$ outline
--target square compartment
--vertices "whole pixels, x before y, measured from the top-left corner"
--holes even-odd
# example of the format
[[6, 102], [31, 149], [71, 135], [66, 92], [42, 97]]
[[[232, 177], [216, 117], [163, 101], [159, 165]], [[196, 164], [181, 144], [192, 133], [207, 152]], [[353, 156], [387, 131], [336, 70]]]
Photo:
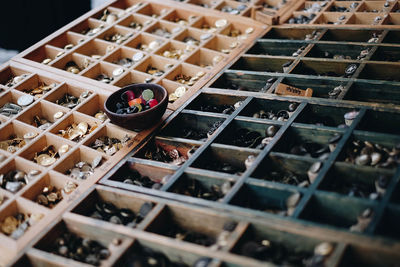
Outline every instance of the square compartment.
[[96, 60], [74, 53], [72, 54], [68, 54], [54, 62], [54, 63], [50, 64], [51, 66], [62, 70], [67, 71], [67, 66], [70, 62], [74, 62], [79, 69], [79, 73], [76, 73], [80, 75], [84, 72], [84, 71], [92, 66], [96, 61]]
[[136, 11], [136, 13], [141, 14], [155, 18], [163, 17], [165, 15], [170, 11], [170, 8], [167, 6], [156, 4], [150, 3], [148, 4]]
[[[122, 47], [113, 51], [110, 55], [105, 57], [104, 61], [126, 68], [130, 69], [134, 66], [140, 63], [147, 56], [142, 51], [138, 51], [138, 50], [126, 47]], [[118, 64], [118, 62], [123, 59], [128, 59], [132, 60], [130, 62], [131, 66], [123, 66]], [[143, 53], [143, 59], [139, 61], [133, 61], [133, 58], [136, 53]]]
[[[32, 141], [40, 134], [39, 130], [33, 127], [27, 125], [18, 121], [13, 121], [0, 129], [0, 143], [9, 140], [16, 138], [22, 139], [21, 140], [21, 141], [18, 145], [18, 146], [12, 149], [4, 150], [10, 153], [17, 153], [21, 150], [29, 146]], [[33, 138], [24, 138], [25, 133], [26, 134], [32, 134]], [[1, 149], [5, 149], [2, 144]]]
[[136, 66], [135, 70], [138, 71], [151, 75], [151, 74], [147, 72], [153, 68], [157, 69], [158, 71], [157, 75], [154, 73], [152, 76], [156, 79], [163, 76], [169, 72], [170, 72], [173, 67], [175, 62], [164, 58], [159, 56], [154, 55], [149, 57], [148, 57], [141, 63], [137, 66]]
[[63, 112], [64, 114], [68, 112], [68, 109], [52, 103], [45, 101], [41, 101], [31, 107], [29, 111], [24, 113], [17, 118], [18, 120], [30, 125], [35, 126], [35, 117], [38, 117], [40, 119], [46, 120], [52, 124], [56, 121], [58, 121], [54, 118], [54, 114], [58, 112]]
[[[105, 84], [113, 84], [116, 80], [120, 79], [125, 71], [122, 67], [111, 64], [107, 62], [100, 62], [89, 69], [84, 73], [83, 74], [84, 77], [87, 77]], [[120, 75], [116, 76], [113, 75], [113, 71], [117, 69], [122, 69], [123, 71]], [[111, 80], [107, 83], [102, 81], [101, 79], [103, 76], [108, 76]]]
[[[48, 146], [53, 146], [56, 152], [57, 151], [59, 150], [61, 146], [66, 145], [68, 145], [70, 151], [74, 145], [73, 142], [67, 140], [60, 137], [55, 136], [51, 134], [45, 134], [38, 139], [31, 145], [20, 154], [20, 156], [26, 159], [36, 163], [39, 167], [40, 166], [38, 162], [37, 164], [34, 160], [35, 153], [41, 152], [42, 150]], [[56, 161], [52, 164], [48, 166], [43, 166], [44, 168], [52, 166], [55, 163], [61, 158], [62, 158], [66, 155], [62, 155], [57, 158], [56, 156]]]
[[350, 108], [342, 108], [313, 104], [308, 104], [295, 120], [295, 122], [309, 124], [314, 124], [320, 126], [332, 127], [336, 127], [343, 126], [345, 123], [344, 115], [349, 112], [354, 110]]
[[118, 25], [119, 25], [130, 28], [136, 31], [141, 31], [145, 29], [150, 25], [154, 23], [155, 20], [152, 19], [146, 16], [138, 14], [135, 13], [127, 17], [118, 23]]
[[60, 35], [59, 35], [48, 42], [49, 45], [64, 49], [65, 49], [67, 53], [69, 49], [64, 48], [68, 45], [73, 45], [72, 51], [76, 46], [77, 46], [85, 41], [87, 37], [81, 35], [73, 32], [66, 32]]
[[162, 46], [159, 50], [157, 50], [156, 54], [162, 56], [166, 58], [168, 58], [168, 60], [183, 60], [187, 58], [191, 53], [196, 50], [196, 48], [192, 46], [176, 41], [171, 40], [171, 41]]
[[[22, 186], [18, 191], [14, 193], [2, 187], [2, 191], [6, 191], [10, 194], [17, 194], [19, 191], [24, 190], [25, 187], [30, 184], [35, 182], [44, 172], [45, 169], [41, 166], [35, 164], [22, 158], [17, 157], [7, 162], [5, 165], [3, 164], [0, 169], [0, 174], [5, 175], [10, 172], [19, 171], [26, 173], [24, 174], [29, 174], [30, 172], [37, 171], [38, 174], [26, 178], [29, 178], [24, 182]], [[25, 183], [28, 182], [28, 184]]]
[[[37, 200], [38, 196], [43, 193], [43, 189], [46, 187], [52, 187], [56, 189], [54, 190], [63, 190], [64, 186], [69, 182], [74, 182], [74, 183], [77, 187], [79, 185], [75, 182], [65, 177], [61, 175], [56, 174], [52, 173], [54, 174], [47, 174], [41, 178], [36, 181], [31, 187], [22, 194], [23, 197], [37, 204], [37, 205], [41, 205], [41, 207], [52, 209], [56, 208], [58, 204], [60, 204], [63, 200], [67, 199], [68, 194], [64, 192], [62, 192], [62, 194], [63, 198], [56, 203], [53, 207], [47, 207], [44, 205], [38, 203]], [[72, 192], [69, 194], [72, 194], [73, 190]]]
[[111, 45], [105, 41], [97, 39], [96, 39], [89, 42], [78, 48], [75, 52], [92, 58], [94, 60], [98, 59], [95, 57], [99, 57], [101, 58], [105, 55], [113, 51], [116, 47], [117, 46]]
[[50, 62], [46, 63], [47, 64], [59, 57], [62, 54], [60, 54], [63, 50], [59, 48], [48, 45], [44, 45], [35, 50], [24, 57], [25, 58], [36, 62], [43, 63], [44, 65], [44, 60], [46, 60], [50, 59]]
[[[76, 179], [68, 174], [68, 171], [73, 168], [80, 162], [84, 162], [92, 166], [92, 162], [99, 157], [101, 157], [101, 160], [99, 164], [94, 170], [94, 173], [107, 159], [102, 154], [95, 151], [86, 147], [82, 146], [75, 150], [64, 159], [58, 163], [56, 165], [53, 169], [58, 172], [64, 176], [68, 177], [72, 180], [80, 182], [83, 179]], [[87, 179], [90, 179], [90, 176], [88, 175]]]
[[[47, 95], [57, 88], [61, 83], [60, 81], [49, 78], [35, 74], [14, 88], [14, 89], [27, 94], [31, 94], [36, 99]], [[41, 86], [50, 86], [51, 89], [47, 91], [42, 91], [45, 93], [39, 94], [35, 94], [31, 93], [31, 91]]]
[[156, 78], [144, 73], [136, 71], [131, 71], [124, 74], [119, 80], [115, 82], [114, 86], [121, 88], [132, 84], [143, 83], [154, 82], [157, 80]]
[[79, 99], [81, 95], [85, 95], [88, 94], [89, 96], [85, 98], [82, 98], [82, 100], [77, 106], [81, 105], [86, 102], [92, 93], [92, 91], [84, 89], [84, 88], [73, 86], [66, 84], [64, 84], [58, 88], [46, 97], [45, 96], [45, 100], [49, 101], [56, 104], [60, 106], [61, 109], [66, 109], [66, 107], [62, 107], [61, 105], [57, 104], [57, 101], [63, 98], [66, 94], [74, 96]]
[[77, 109], [78, 112], [94, 117], [97, 119], [101, 120], [102, 122], [106, 121], [100, 118], [96, 117], [96, 113], [103, 112], [107, 119], [107, 115], [105, 113], [104, 107], [104, 103], [108, 97], [111, 93], [107, 92], [101, 92], [97, 93], [92, 97], [83, 105], [82, 105], [78, 108]]
[[[16, 90], [12, 90], [7, 92], [0, 97], [0, 108], [3, 108], [5, 104], [9, 103], [18, 105], [18, 98], [25, 95], [25, 94], [19, 91]], [[17, 116], [26, 110], [29, 109], [30, 106], [20, 106], [21, 108], [20, 110], [16, 111], [18, 113], [14, 114], [12, 113], [8, 116], [4, 114], [0, 114], [8, 118], [11, 118]], [[31, 104], [29, 105], [33, 105], [35, 102], [35, 101]]]
[[[76, 142], [80, 143], [81, 141], [85, 140], [90, 137], [89, 136], [93, 135], [92, 133], [97, 131], [97, 128], [100, 127], [101, 122], [81, 113], [77, 112], [73, 112], [73, 113], [68, 115], [54, 127], [50, 130], [51, 133], [60, 137], [68, 140], [72, 142]], [[88, 126], [86, 134], [84, 136], [79, 138], [79, 140], [73, 141], [75, 140], [70, 140], [65, 137], [62, 136], [62, 133], [68, 128], [72, 127], [73, 124], [77, 126], [80, 122], [86, 123]]]
[[202, 68], [212, 69], [220, 63], [223, 62], [225, 63], [226, 57], [221, 53], [215, 52], [215, 51], [202, 48], [198, 50], [185, 60], [185, 62], [191, 64], [196, 65]]

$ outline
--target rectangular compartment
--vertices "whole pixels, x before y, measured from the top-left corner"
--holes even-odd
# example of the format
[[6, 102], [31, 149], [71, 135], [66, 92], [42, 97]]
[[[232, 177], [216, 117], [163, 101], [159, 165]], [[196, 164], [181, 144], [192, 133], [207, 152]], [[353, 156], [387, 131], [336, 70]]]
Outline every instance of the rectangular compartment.
[[277, 79], [278, 78], [271, 75], [257, 74], [246, 74], [239, 71], [231, 71], [227, 72], [224, 72], [210, 87], [222, 89], [238, 90], [239, 91], [263, 92], [269, 90]]
[[385, 170], [377, 170], [371, 167], [359, 166], [355, 166], [343, 163], [335, 163], [321, 183], [318, 189], [334, 192], [351, 197], [355, 197], [374, 200], [383, 198], [385, 193], [379, 191], [377, 184], [378, 184], [381, 177], [385, 177], [385, 181], [390, 181], [394, 173], [393, 171]]
[[359, 165], [372, 166], [376, 168], [380, 168], [393, 169], [397, 167], [399, 163], [397, 160], [396, 155], [397, 151], [396, 146], [400, 141], [399, 136], [395, 135], [386, 134], [371, 132], [358, 131], [356, 130], [347, 142], [347, 144], [341, 152], [337, 160]]
[[286, 155], [284, 156], [279, 153], [272, 152], [262, 161], [257, 168], [251, 175], [251, 177], [257, 179], [264, 180], [276, 183], [280, 183], [295, 186], [304, 187], [308, 187], [312, 182], [308, 176], [307, 172], [312, 164], [317, 161], [311, 159], [291, 157]]
[[138, 162], [134, 160], [130, 160], [125, 163], [108, 177], [107, 180], [114, 181], [119, 183], [123, 183], [125, 187], [131, 188], [138, 187], [143, 187], [147, 188], [158, 189], [168, 180], [168, 176], [173, 174], [174, 170], [173, 169], [163, 168], [162, 166], [148, 165]]
[[218, 236], [223, 230], [223, 225], [227, 222], [227, 218], [216, 216], [206, 216], [210, 223], [205, 227], [204, 220], [205, 213], [197, 212], [185, 207], [166, 206], [146, 229], [146, 231], [169, 237], [175, 239], [183, 245], [187, 242], [193, 243], [202, 246], [209, 247], [215, 244]]
[[174, 118], [160, 133], [161, 136], [174, 137], [203, 141], [206, 141], [208, 137], [212, 135], [220, 126], [223, 122], [224, 118], [215, 117], [207, 116], [201, 116], [193, 114], [188, 114], [182, 113]]
[[370, 46], [348, 45], [334, 44], [315, 44], [308, 54], [307, 52], [306, 57], [325, 58], [331, 58], [341, 60], [357, 60], [360, 55], [360, 52], [372, 47]]
[[[263, 212], [283, 216], [291, 216], [297, 204], [301, 198], [301, 194], [296, 191], [292, 190], [291, 191], [264, 185], [264, 186], [257, 185], [248, 182], [244, 184], [229, 202], [229, 204], [250, 210], [254, 210], [259, 212]], [[296, 201], [290, 201], [288, 200], [295, 197]]]
[[345, 21], [351, 20], [353, 16], [352, 15], [348, 13], [330, 12], [322, 12], [313, 22], [313, 24], [322, 24], [339, 25], [344, 24], [347, 22]]
[[[171, 166], [179, 166], [189, 158], [200, 145], [198, 142], [194, 141], [190, 143], [186, 142], [182, 142], [177, 140], [171, 140], [163, 138], [158, 138], [156, 137], [151, 140], [142, 148], [135, 154], [135, 158], [139, 158], [144, 159], [171, 164]], [[179, 157], [176, 157], [176, 150]]]
[[380, 80], [395, 81], [400, 81], [399, 77], [398, 76], [400, 69], [400, 64], [392, 63], [385, 63], [381, 62], [383, 63], [367, 63], [362, 71], [359, 76], [359, 78], [366, 79]]
[[387, 34], [385, 36], [382, 41], [382, 43], [388, 43], [399, 44], [400, 42], [400, 31], [398, 30], [392, 29], [394, 30], [389, 30]]
[[86, 77], [93, 79], [102, 83], [109, 84], [111, 84], [118, 80], [122, 76], [125, 71], [125, 69], [110, 63], [106, 62], [100, 62], [89, 69], [83, 73], [83, 76]]
[[137, 35], [132, 39], [126, 43], [125, 44], [126, 47], [130, 47], [139, 50], [150, 53], [155, 51], [160, 48], [162, 44], [166, 42], [165, 39], [146, 33], [141, 33]]
[[50, 230], [46, 234], [41, 240], [34, 245], [34, 248], [40, 250], [41, 254], [46, 256], [49, 260], [63, 262], [71, 266], [82, 265], [82, 263], [89, 263], [94, 261], [85, 262], [85, 259], [76, 257], [76, 259], [67, 258], [56, 253], [60, 246], [56, 244], [61, 238], [65, 238], [65, 234], [71, 233], [77, 238], [82, 238], [76, 241], [78, 244], [82, 242], [82, 239], [96, 241], [93, 245], [100, 246], [108, 250], [107, 257], [102, 260], [97, 260], [95, 265], [99, 265], [106, 266], [117, 260], [122, 254], [128, 246], [132, 244], [132, 240], [131, 239], [120, 234], [103, 229], [87, 225], [79, 221], [74, 221], [67, 218], [59, 222]]
[[[101, 187], [97, 187], [78, 204], [72, 211], [74, 213], [93, 219], [99, 220], [103, 222], [112, 223], [114, 227], [118, 225], [123, 225], [132, 228], [137, 228], [142, 229], [144, 226], [142, 222], [149, 214], [156, 203], [151, 202], [138, 196], [134, 196], [121, 192], [115, 192], [109, 188]], [[142, 214], [141, 207], [151, 207], [148, 209], [146, 214]], [[119, 218], [121, 223], [118, 223], [118, 221], [115, 217]], [[109, 211], [108, 214], [105, 210]]]
[[[126, 44], [127, 40], [130, 40], [136, 33], [132, 30], [129, 28], [123, 27], [116, 25], [118, 26], [112, 26], [114, 27], [108, 29], [102, 33], [96, 38], [101, 39], [109, 43], [109, 44], [112, 43], [116, 45]], [[109, 50], [111, 50], [110, 47]]]
[[231, 178], [216, 177], [212, 176], [190, 173], [186, 172], [186, 173], [179, 177], [177, 181], [169, 187], [168, 192], [169, 192], [195, 198], [199, 198], [212, 201], [222, 201], [225, 195], [230, 192], [231, 189], [235, 182], [235, 180]]
[[289, 42], [286, 40], [281, 41], [275, 40], [271, 41], [269, 40], [265, 40], [261, 39], [256, 42], [245, 54], [259, 55], [282, 56], [297, 56], [296, 52], [301, 49], [303, 51], [308, 45], [308, 43], [296, 42]]
[[217, 138], [215, 141], [215, 143], [225, 144], [240, 147], [252, 149], [262, 149], [266, 146], [265, 139], [269, 139], [267, 142], [271, 142], [276, 133], [281, 126], [280, 124], [266, 123], [259, 123], [251, 122], [240, 120], [234, 120], [229, 124]]
[[[251, 224], [246, 230], [234, 247], [232, 253], [257, 260], [257, 261], [268, 262], [268, 264], [274, 264], [278, 265], [289, 264], [295, 266], [303, 266], [304, 262], [311, 259], [313, 256], [315, 248], [322, 243], [325, 244], [324, 240], [309, 237], [288, 232], [281, 231], [267, 227], [261, 227], [261, 225]], [[261, 249], [265, 244], [268, 249], [264, 249], [259, 252], [246, 249], [255, 244], [259, 244]], [[334, 253], [333, 251], [324, 259], [327, 261], [331, 258]], [[274, 252], [276, 253], [269, 253], [272, 251], [285, 251], [285, 253]], [[330, 242], [328, 244], [335, 248], [335, 244]], [[303, 245], [299, 246], [299, 242]]]
[[400, 125], [400, 114], [393, 112], [383, 112], [371, 110], [367, 110], [363, 118], [357, 127], [357, 129], [363, 130], [365, 131], [385, 133], [392, 134], [400, 135], [400, 128], [394, 127], [392, 125]]
[[293, 63], [292, 59], [286, 58], [261, 58], [257, 56], [245, 55], [235, 62], [229, 69], [235, 70], [256, 71], [266, 72], [281, 73], [285, 72], [284, 65], [288, 64]]
[[70, 29], [70, 31], [80, 34], [89, 36], [93, 36], [98, 34], [106, 28], [104, 23], [95, 19], [91, 18], [88, 19], [83, 21], [77, 24]]
[[389, 17], [388, 15], [387, 17], [383, 19], [382, 25], [400, 25], [400, 15], [397, 13], [389, 13]]
[[352, 226], [357, 224], [357, 217], [363, 213], [367, 209], [373, 209], [376, 207], [369, 202], [342, 196], [341, 198], [330, 196], [332, 195], [321, 193], [316, 193], [310, 200], [300, 214], [299, 218], [308, 221], [324, 225], [327, 225], [348, 230]]
[[[348, 81], [339, 81], [328, 79], [321, 78], [313, 76], [308, 76], [307, 78], [299, 77], [286, 77], [282, 80], [281, 84], [292, 86], [299, 89], [306, 90], [311, 87], [312, 91], [312, 97], [330, 98], [335, 99], [339, 97], [341, 91], [344, 90]], [[341, 88], [340, 92], [335, 90], [335, 88]]]
[[367, 42], [372, 38], [382, 35], [382, 31], [377, 30], [359, 29], [328, 29], [326, 33], [322, 36], [321, 41], [328, 41], [349, 42]]
[[351, 24], [372, 25], [377, 25], [381, 24], [384, 18], [384, 14], [380, 13], [354, 13], [354, 15], [350, 17], [346, 23], [347, 24]]
[[244, 97], [225, 95], [210, 94], [206, 93], [202, 93], [189, 103], [185, 108], [189, 110], [194, 110], [206, 112], [212, 112], [217, 113], [230, 114], [227, 112], [223, 111], [227, 109], [233, 110], [235, 109], [234, 105], [237, 103], [240, 103], [240, 101], [244, 101], [246, 98]]
[[165, 15], [171, 10], [168, 6], [150, 3], [146, 5], [145, 5], [136, 11], [136, 13], [141, 14], [155, 18], [163, 17]]
[[359, 67], [357, 63], [337, 61], [329, 62], [322, 60], [301, 60], [291, 72], [291, 74], [295, 74], [310, 75], [317, 76], [340, 77], [346, 77], [348, 78], [354, 75], [358, 70], [353, 71], [352, 73], [346, 74], [346, 70], [348, 66], [354, 64], [357, 68]]
[[[254, 98], [246, 106], [239, 114], [240, 116], [257, 118], [273, 120], [278, 121], [278, 113], [282, 112], [283, 121], [289, 119], [296, 111], [298, 104], [297, 102], [291, 102], [284, 100], [277, 100], [279, 99], [274, 100]], [[266, 113], [265, 116], [260, 116], [260, 113]]]
[[230, 54], [232, 51], [238, 47], [240, 43], [232, 38], [222, 35], [218, 35], [208, 41], [203, 47], [212, 50], [222, 53], [226, 54]]
[[172, 38], [184, 30], [184, 27], [168, 22], [165, 21], [161, 22], [157, 22], [153, 24], [146, 29], [146, 32], [156, 36], [169, 39], [170, 38]]
[[389, 205], [386, 209], [381, 220], [376, 229], [375, 233], [379, 235], [382, 235], [388, 238], [395, 240], [399, 240], [400, 238], [400, 232], [398, 227], [397, 227], [400, 221], [400, 209], [398, 205], [397, 206], [393, 205]]
[[276, 28], [272, 27], [261, 39], [272, 39], [293, 40], [303, 40], [307, 39], [307, 36], [315, 35], [316, 32], [320, 32], [317, 30], [306, 28], [295, 28], [297, 29], [291, 28]]
[[394, 252], [390, 252], [378, 251], [375, 249], [371, 249], [361, 245], [358, 246], [354, 245], [349, 245], [346, 249], [342, 257], [338, 266], [342, 267], [349, 266], [363, 266], [367, 267], [386, 266], [395, 266], [400, 259], [398, 254]]
[[[273, 151], [278, 152], [286, 153], [295, 155], [307, 157], [317, 158], [321, 160], [326, 160], [334, 150], [341, 137], [342, 133], [338, 131], [329, 129], [324, 129], [312, 128], [300, 127], [290, 127], [276, 145], [273, 147]], [[333, 147], [330, 147], [330, 140], [335, 138], [336, 142], [332, 143]]]
[[85, 41], [87, 37], [84, 36], [73, 32], [64, 32], [63, 34], [59, 35], [51, 40], [48, 44], [65, 50], [72, 50], [72, 49]]
[[345, 122], [344, 115], [349, 112], [354, 111], [354, 109], [341, 107], [341, 108], [337, 107], [321, 105], [313, 104], [308, 104], [295, 120], [295, 122], [309, 124], [314, 124], [318, 126], [336, 127], [340, 127], [344, 126]]
[[[395, 105], [400, 103], [400, 92], [398, 89], [398, 85], [394, 84], [381, 82], [372, 80], [366, 81], [359, 80], [359, 81], [354, 82], [347, 92], [344, 97], [345, 100], [353, 100], [357, 101], [377, 103]], [[375, 79], [376, 75], [367, 74], [367, 70], [364, 78], [370, 78]], [[385, 73], [382, 73], [383, 76], [390, 72], [389, 68]], [[393, 74], [392, 78], [398, 78], [397, 74]], [[372, 68], [369, 69], [372, 71]]]
[[221, 172], [239, 176], [246, 170], [245, 161], [250, 155], [256, 157], [259, 153], [255, 151], [238, 150], [222, 146], [213, 145], [203, 152], [194, 162], [191, 166], [195, 168], [204, 169], [216, 172]]
[[383, 46], [379, 46], [371, 58], [371, 60], [376, 61], [382, 61], [395, 62], [399, 62], [400, 60], [400, 48], [398, 47]]
[[205, 69], [189, 64], [183, 63], [178, 65], [168, 73], [165, 77], [166, 79], [188, 86], [192, 86], [196, 84], [199, 80], [203, 79], [206, 75], [206, 71]]

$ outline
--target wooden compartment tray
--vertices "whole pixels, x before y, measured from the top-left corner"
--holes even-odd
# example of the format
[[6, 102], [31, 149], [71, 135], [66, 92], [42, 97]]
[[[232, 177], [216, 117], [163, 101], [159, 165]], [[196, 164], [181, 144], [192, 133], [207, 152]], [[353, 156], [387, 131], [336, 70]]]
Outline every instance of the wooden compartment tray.
[[351, 27], [358, 26], [362, 26], [369, 27], [377, 25], [381, 25], [387, 27], [397, 28], [400, 22], [399, 18], [399, 2], [395, 0], [393, 1], [372, 1], [368, 0], [358, 1], [336, 1], [332, 0], [324, 1], [309, 1], [298, 1], [298, 5], [290, 12], [286, 12], [279, 22], [279, 24], [304, 25], [304, 24], [323, 25], [333, 24], [334, 25], [342, 25]]
[[[73, 200], [84, 192], [116, 164], [136, 146], [145, 139], [152, 129], [139, 132], [129, 131], [112, 124], [108, 118], [103, 119], [104, 101], [111, 92], [102, 89], [17, 63], [10, 63], [2, 66], [0, 70], [0, 107], [1, 111], [0, 118], [0, 155], [1, 159], [0, 166], [1, 185], [0, 190], [0, 224], [5, 227], [4, 220], [9, 216], [13, 216], [19, 213], [37, 216], [40, 220], [32, 224], [23, 235], [9, 236], [2, 231], [0, 235], [0, 265], [4, 265], [49, 223], [65, 210]], [[95, 141], [107, 136], [122, 144], [112, 152], [112, 144], [108, 149], [100, 151], [90, 147]], [[33, 102], [16, 112], [9, 113], [6, 107], [7, 103], [17, 104], [24, 97], [29, 99], [30, 94], [34, 94]], [[82, 127], [81, 138], [73, 139], [63, 133], [67, 128], [81, 123], [81, 127], [87, 126], [86, 133]], [[50, 146], [58, 153], [53, 156], [43, 156], [35, 155]], [[60, 100], [65, 99], [67, 95], [79, 102], [71, 102], [62, 106]], [[50, 199], [42, 192], [45, 188], [54, 194]], [[47, 127], [42, 126], [47, 121]], [[169, 115], [167, 111], [164, 119]], [[98, 116], [99, 111], [102, 116]]]
[[[395, 265], [400, 256], [392, 251], [398, 249], [399, 243], [385, 243], [382, 239], [363, 236], [353, 239], [337, 234], [333, 231], [323, 231], [317, 227], [310, 231], [310, 227], [296, 222], [287, 222], [277, 218], [262, 220], [256, 217], [249, 218], [225, 211], [213, 210], [162, 198], [140, 194], [118, 189], [98, 185], [91, 188], [72, 204], [68, 212], [49, 226], [46, 231], [39, 234], [11, 266], [61, 266], [82, 265], [82, 262], [64, 257], [57, 253], [61, 247], [59, 238], [69, 231], [82, 238], [94, 240], [109, 249], [109, 256], [100, 262], [100, 266], [125, 266], [129, 262], [156, 263], [177, 266], [274, 266], [285, 263], [306, 266], [307, 262], [321, 261], [327, 266], [350, 266], [354, 264], [368, 264], [368, 266]], [[115, 223], [93, 216], [93, 212], [98, 212], [103, 207], [130, 210], [136, 215], [142, 214], [140, 223], [133, 226]], [[151, 207], [145, 214], [142, 209], [144, 205]], [[85, 262], [85, 256], [79, 260]]]
[[177, 7], [174, 1], [140, 0], [121, 0], [110, 2], [97, 9], [91, 11], [16, 56], [13, 60], [91, 84], [109, 91], [114, 91], [129, 84], [149, 82], [157, 83], [165, 87], [170, 95], [169, 109], [175, 110], [241, 52], [266, 30], [266, 26], [250, 19], [237, 17], [191, 5], [181, 4]]

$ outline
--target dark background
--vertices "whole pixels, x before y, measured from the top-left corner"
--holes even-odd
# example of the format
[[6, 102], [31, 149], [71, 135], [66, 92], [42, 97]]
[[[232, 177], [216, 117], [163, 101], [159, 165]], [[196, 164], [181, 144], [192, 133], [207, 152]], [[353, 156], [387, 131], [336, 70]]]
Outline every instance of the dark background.
[[1, 2], [0, 29], [0, 47], [6, 49], [11, 49], [21, 51], [27, 48], [70, 22], [90, 10], [91, 4], [91, 0], [6, 0]]

